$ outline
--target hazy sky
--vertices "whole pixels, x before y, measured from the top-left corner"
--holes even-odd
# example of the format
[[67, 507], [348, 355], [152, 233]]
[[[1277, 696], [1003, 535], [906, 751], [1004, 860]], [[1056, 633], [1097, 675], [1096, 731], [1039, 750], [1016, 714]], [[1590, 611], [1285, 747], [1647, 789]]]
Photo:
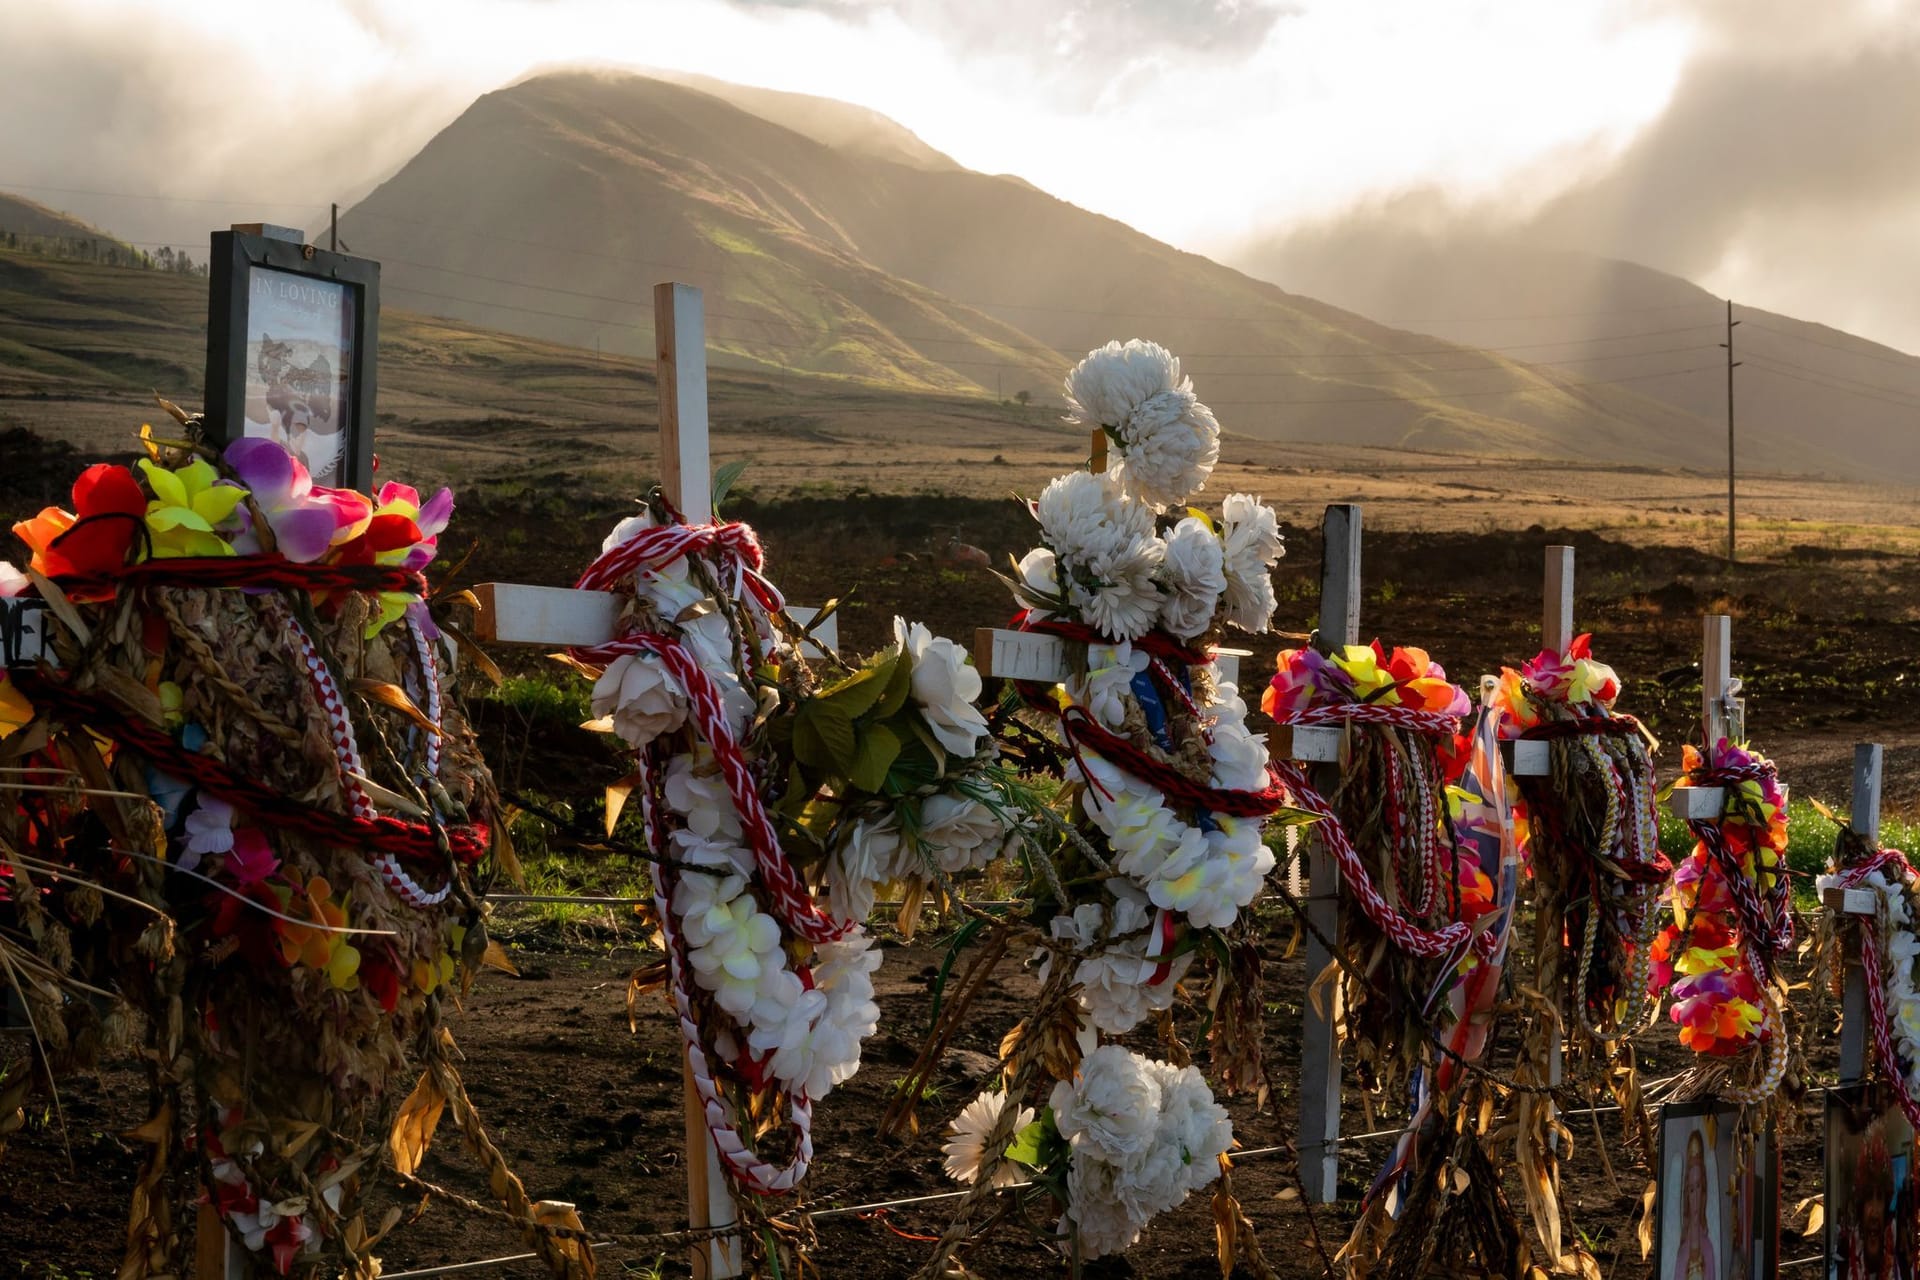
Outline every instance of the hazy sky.
[[1253, 238], [1411, 191], [1481, 227], [1507, 219], [1580, 247], [1640, 259], [1751, 301], [1920, 350], [1920, 163], [1920, 4], [1846, 0], [749, 0], [311, 0], [278, 10], [230, 0], [0, 0], [0, 31], [13, 62], [0, 82], [0, 185], [84, 214], [128, 238], [201, 244], [206, 228], [252, 215], [306, 222], [329, 200], [360, 196], [481, 93], [540, 66], [581, 61], [676, 68], [862, 103], [894, 117], [969, 167], [1010, 173], [1188, 249], [1226, 255]]

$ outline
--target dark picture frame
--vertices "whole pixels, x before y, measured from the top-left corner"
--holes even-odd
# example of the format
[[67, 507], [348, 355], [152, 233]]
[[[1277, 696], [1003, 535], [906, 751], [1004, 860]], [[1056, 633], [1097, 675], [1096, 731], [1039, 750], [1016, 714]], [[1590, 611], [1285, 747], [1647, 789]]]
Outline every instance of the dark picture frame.
[[248, 435], [276, 437], [302, 457], [317, 484], [367, 490], [372, 485], [379, 299], [379, 263], [286, 240], [234, 229], [212, 234], [204, 429], [211, 441], [221, 446]]
[[[1660, 1109], [1658, 1138], [1655, 1280], [1669, 1280], [1686, 1274], [1680, 1254], [1683, 1244], [1702, 1243], [1713, 1252], [1712, 1274], [1719, 1280], [1775, 1280], [1778, 1274], [1779, 1168], [1771, 1128], [1757, 1133], [1740, 1131], [1740, 1109], [1723, 1101], [1713, 1098], [1666, 1104]], [[1690, 1203], [1684, 1188], [1691, 1164], [1700, 1164], [1706, 1194]], [[1745, 1171], [1735, 1186], [1741, 1145], [1748, 1145]], [[1691, 1224], [1685, 1221], [1690, 1211], [1699, 1213], [1704, 1221]]]
[[[1823, 1144], [1826, 1201], [1825, 1256], [1820, 1277], [1848, 1277], [1853, 1252], [1866, 1245], [1870, 1227], [1864, 1210], [1867, 1197], [1881, 1198], [1876, 1245], [1893, 1265], [1892, 1275], [1911, 1278], [1915, 1273], [1913, 1257], [1920, 1244], [1920, 1149], [1888, 1083], [1876, 1081], [1837, 1086], [1827, 1092]], [[1879, 1150], [1863, 1160], [1863, 1153], [1877, 1133]], [[1859, 1261], [1870, 1275], [1874, 1270], [1870, 1256]]]

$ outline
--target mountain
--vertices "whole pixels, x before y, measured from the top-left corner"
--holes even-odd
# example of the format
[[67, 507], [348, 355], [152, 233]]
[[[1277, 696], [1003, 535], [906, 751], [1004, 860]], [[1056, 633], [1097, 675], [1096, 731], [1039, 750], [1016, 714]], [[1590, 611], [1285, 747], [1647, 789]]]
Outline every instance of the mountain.
[[[1256, 245], [1235, 257], [1248, 271], [1438, 338], [1488, 347], [1578, 376], [1632, 379], [1637, 391], [1725, 431], [1727, 302], [1685, 279], [1632, 262], [1530, 244], [1523, 238], [1412, 231], [1357, 220]], [[1920, 478], [1920, 358], [1839, 330], [1735, 302], [1733, 309], [1737, 448], [1796, 452], [1796, 469], [1909, 480]]]
[[98, 240], [104, 243], [119, 244], [112, 236], [75, 216], [56, 210], [20, 195], [0, 191], [0, 233], [11, 233], [18, 237], [29, 237], [65, 240]]
[[[727, 87], [713, 91], [640, 75], [567, 72], [541, 75], [483, 97], [342, 219], [342, 239], [383, 262], [383, 287], [396, 304], [569, 342], [635, 352], [650, 346], [650, 284], [674, 277], [707, 290], [709, 342], [715, 361], [766, 370], [794, 369], [907, 388], [1030, 393], [1051, 404], [1071, 359], [1111, 337], [1150, 336], [1182, 354], [1200, 392], [1229, 429], [1276, 440], [1335, 442], [1501, 455], [1712, 465], [1718, 450], [1708, 423], [1612, 379], [1579, 377], [1387, 326], [1266, 283], [1051, 197], [1018, 179], [969, 172], [856, 107]], [[1796, 453], [1757, 447], [1755, 465], [1788, 466]]]

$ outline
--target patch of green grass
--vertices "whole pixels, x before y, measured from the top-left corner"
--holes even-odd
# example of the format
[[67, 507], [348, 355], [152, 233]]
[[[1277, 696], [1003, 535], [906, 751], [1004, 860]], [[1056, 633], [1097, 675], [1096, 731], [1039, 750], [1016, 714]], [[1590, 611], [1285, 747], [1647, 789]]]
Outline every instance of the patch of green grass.
[[536, 674], [508, 677], [488, 693], [488, 697], [526, 716], [563, 721], [575, 725], [584, 723], [592, 718], [590, 689], [586, 682], [574, 677], [558, 678]]

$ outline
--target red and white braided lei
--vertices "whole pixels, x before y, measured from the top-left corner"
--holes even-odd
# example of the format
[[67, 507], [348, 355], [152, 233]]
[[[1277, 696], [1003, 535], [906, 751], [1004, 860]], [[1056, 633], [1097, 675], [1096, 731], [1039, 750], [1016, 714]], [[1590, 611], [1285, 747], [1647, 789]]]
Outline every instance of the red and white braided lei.
[[[1455, 920], [1434, 931], [1427, 929], [1394, 907], [1380, 891], [1329, 802], [1312, 785], [1307, 768], [1296, 762], [1276, 761], [1272, 766], [1297, 806], [1321, 819], [1313, 832], [1323, 842], [1363, 914], [1404, 953], [1423, 958], [1460, 958], [1469, 948], [1484, 959], [1491, 957], [1501, 944], [1497, 933]], [[1334, 703], [1309, 706], [1289, 716], [1286, 723], [1311, 726], [1354, 724], [1397, 727], [1430, 736], [1450, 739], [1458, 733], [1460, 722], [1456, 716], [1404, 707], [1355, 703]], [[1428, 788], [1419, 785], [1413, 815], [1425, 865], [1432, 869], [1422, 872], [1419, 883], [1430, 888], [1441, 863], [1439, 817], [1424, 800]], [[1389, 796], [1389, 809], [1405, 813], [1405, 801]], [[1399, 790], [1398, 770], [1389, 772], [1390, 786]], [[1423, 890], [1428, 910], [1435, 899]]]
[[[861, 932], [855, 923], [838, 921], [819, 907], [803, 877], [786, 856], [761, 797], [751, 760], [733, 732], [719, 684], [676, 635], [634, 630], [603, 644], [573, 649], [570, 656], [585, 665], [603, 667], [624, 656], [646, 654], [657, 660], [686, 696], [693, 734], [711, 750], [756, 869], [755, 883], [784, 931], [816, 945], [842, 940]], [[656, 877], [655, 908], [666, 945], [670, 992], [706, 1128], [728, 1173], [747, 1190], [764, 1196], [790, 1193], [806, 1175], [812, 1159], [812, 1100], [803, 1086], [789, 1089], [793, 1157], [778, 1165], [759, 1156], [734, 1120], [734, 1107], [721, 1088], [700, 1021], [684, 937], [671, 905], [679, 873], [663, 864]], [[750, 527], [736, 523], [689, 525], [677, 523], [642, 529], [604, 554], [579, 579], [582, 589], [631, 590], [635, 575], [696, 554], [721, 570], [721, 589], [769, 614], [785, 607], [779, 592], [759, 573], [765, 555]], [[658, 740], [637, 752], [643, 817], [650, 847], [665, 855], [676, 819], [659, 790], [671, 752]], [[747, 670], [758, 665], [757, 637], [740, 635], [736, 649]], [[805, 987], [813, 986], [807, 965], [793, 966]]]
[[[1915, 1098], [1907, 1067], [1902, 1064], [1896, 1048], [1888, 1010], [1887, 979], [1880, 954], [1879, 929], [1887, 914], [1886, 906], [1889, 895], [1905, 892], [1911, 896], [1920, 879], [1904, 854], [1897, 849], [1877, 849], [1872, 856], [1842, 870], [1836, 882], [1843, 889], [1871, 887], [1880, 900], [1875, 914], [1857, 919], [1860, 939], [1860, 963], [1865, 973], [1869, 1023], [1876, 1055], [1885, 1079], [1894, 1086], [1895, 1096], [1910, 1125], [1920, 1132], [1920, 1098]], [[1871, 879], [1877, 871], [1881, 876], [1880, 884]]]

